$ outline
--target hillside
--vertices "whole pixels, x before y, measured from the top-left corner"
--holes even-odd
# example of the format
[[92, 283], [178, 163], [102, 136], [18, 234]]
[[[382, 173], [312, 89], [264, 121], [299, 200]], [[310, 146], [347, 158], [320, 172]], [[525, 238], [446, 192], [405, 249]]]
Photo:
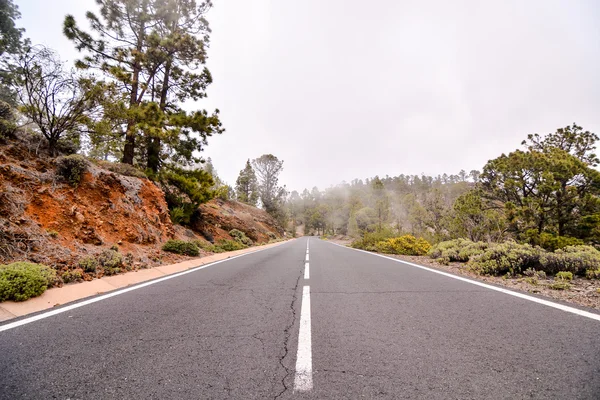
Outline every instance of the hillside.
[[[36, 156], [35, 149], [17, 141], [0, 147], [0, 263], [19, 261], [30, 261], [53, 266], [60, 274], [77, 268], [78, 261], [87, 256], [97, 256], [103, 251], [113, 248], [123, 254], [124, 266], [127, 270], [150, 267], [181, 260], [186, 257], [161, 251], [162, 244], [170, 239], [203, 240], [203, 233], [210, 242], [231, 238], [228, 233], [232, 228], [242, 231], [256, 243], [262, 243], [281, 236], [283, 232], [265, 211], [237, 202], [215, 199], [201, 206], [201, 219], [191, 230], [171, 223], [169, 212], [162, 190], [148, 179], [123, 175], [106, 169], [108, 163], [95, 164], [90, 162], [81, 182], [77, 187], [73, 187], [56, 175], [54, 161]], [[88, 280], [98, 277], [101, 272], [91, 274], [79, 271], [81, 278]]]

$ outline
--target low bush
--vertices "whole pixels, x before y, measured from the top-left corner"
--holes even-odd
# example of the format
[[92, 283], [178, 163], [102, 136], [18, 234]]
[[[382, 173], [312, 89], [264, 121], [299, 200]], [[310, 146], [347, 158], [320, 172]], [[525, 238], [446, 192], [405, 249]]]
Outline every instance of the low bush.
[[551, 284], [548, 286], [550, 289], [557, 290], [568, 290], [572, 287], [571, 286], [570, 284], [563, 281], [559, 281], [561, 282], [555, 282]]
[[237, 229], [232, 229], [229, 233], [233, 238], [235, 240], [240, 243], [241, 243], [246, 246], [251, 246], [253, 245], [253, 241], [251, 239], [247, 237], [245, 233]]
[[0, 301], [12, 300], [15, 301], [22, 301], [41, 295], [47, 288], [53, 284], [56, 279], [56, 271], [44, 265], [25, 262], [17, 262], [6, 265], [0, 265]]
[[586, 271], [586, 277], [589, 279], [600, 279], [600, 269], [595, 270], [591, 269], [590, 269]]
[[190, 256], [199, 256], [199, 249], [197, 245], [193, 242], [189, 242], [180, 240], [169, 240], [163, 245], [162, 250], [165, 251], [178, 254]]
[[277, 235], [274, 233], [269, 231], [268, 230], [267, 235], [270, 240], [273, 240], [277, 239]]
[[519, 244], [512, 241], [508, 241], [503, 243], [491, 246], [484, 250], [481, 254], [473, 256], [469, 262], [469, 268], [474, 271], [483, 275], [517, 275], [528, 269], [540, 269], [540, 260], [543, 250], [537, 247], [533, 247], [527, 244]]
[[475, 242], [465, 239], [457, 239], [453, 240], [441, 242], [435, 245], [429, 250], [428, 255], [433, 258], [444, 264], [451, 262], [468, 262], [470, 258], [481, 253], [489, 247], [489, 244], [484, 242]]
[[64, 283], [67, 283], [81, 281], [83, 278], [83, 271], [80, 269], [76, 269], [74, 270], [69, 270], [65, 272], [61, 275], [61, 277]]
[[81, 258], [78, 263], [79, 266], [84, 272], [89, 273], [95, 273], [99, 263], [98, 262], [95, 257], [91, 256]]
[[573, 276], [572, 272], [562, 271], [561, 271], [556, 274], [555, 279], [563, 281], [571, 281], [573, 280]]
[[87, 171], [88, 165], [88, 161], [82, 156], [74, 153], [73, 155], [63, 156], [57, 158], [55, 162], [57, 175], [63, 178], [72, 186], [77, 187], [83, 178], [83, 174]]
[[117, 251], [110, 249], [102, 251], [98, 258], [99, 265], [103, 268], [104, 275], [112, 275], [120, 273], [123, 265], [123, 258], [121, 254]]
[[361, 249], [369, 251], [377, 251], [376, 245], [380, 242], [395, 237], [396, 235], [394, 232], [388, 229], [384, 229], [377, 232], [365, 232], [362, 238], [354, 241], [349, 245], [354, 248]]
[[243, 249], [247, 247], [243, 244], [234, 240], [223, 240], [216, 242], [218, 243], [213, 246], [223, 251], [216, 251], [219, 252], [223, 252], [239, 250]]
[[550, 274], [555, 274], [561, 271], [571, 272], [572, 274], [584, 276], [587, 270], [591, 269], [595, 270], [600, 268], [600, 252], [591, 246], [568, 246], [553, 253], [548, 252], [543, 254], [540, 259], [541, 269]]
[[431, 247], [430, 243], [422, 238], [417, 238], [411, 235], [404, 235], [399, 237], [393, 238], [378, 242], [375, 247], [378, 252], [389, 254], [408, 255], [412, 255], [419, 256], [427, 254]]

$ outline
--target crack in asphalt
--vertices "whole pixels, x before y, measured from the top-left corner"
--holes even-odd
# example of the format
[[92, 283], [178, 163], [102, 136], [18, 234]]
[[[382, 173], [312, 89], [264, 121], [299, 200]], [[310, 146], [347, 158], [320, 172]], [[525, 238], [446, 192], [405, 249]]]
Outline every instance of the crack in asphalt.
[[297, 318], [295, 306], [298, 299], [298, 288], [301, 280], [303, 276], [303, 272], [304, 266], [302, 265], [295, 285], [293, 289], [293, 296], [292, 301], [290, 305], [290, 310], [292, 313], [292, 317], [291, 321], [284, 330], [284, 350], [282, 355], [279, 359], [279, 364], [286, 372], [284, 376], [281, 380], [281, 383], [283, 387], [283, 390], [274, 396], [274, 400], [279, 398], [288, 391], [288, 387], [286, 383], [286, 380], [294, 371], [285, 366], [284, 361], [289, 353], [288, 343], [291, 336], [291, 332], [290, 331], [295, 324], [297, 320]]

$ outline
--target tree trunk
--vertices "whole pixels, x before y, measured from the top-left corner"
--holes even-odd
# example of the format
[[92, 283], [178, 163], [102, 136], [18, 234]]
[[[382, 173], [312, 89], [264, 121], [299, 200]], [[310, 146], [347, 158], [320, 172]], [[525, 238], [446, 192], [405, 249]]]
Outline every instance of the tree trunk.
[[[161, 141], [160, 137], [155, 136], [151, 138], [147, 151], [148, 151], [147, 167], [153, 171], [154, 173], [158, 172], [160, 165], [160, 157]], [[168, 88], [170, 75], [170, 71], [172, 67], [172, 62], [170, 59], [166, 64], [161, 92], [160, 107], [161, 111], [164, 112], [166, 108], [167, 102]]]
[[[136, 123], [135, 118], [130, 116], [127, 123], [125, 146], [124, 146], [122, 162], [123, 163], [132, 165], [134, 160], [135, 153], [136, 139], [135, 125]], [[131, 112], [133, 108], [137, 106], [139, 102], [138, 100], [139, 78], [141, 70], [141, 62], [136, 57], [132, 70], [132, 87], [130, 97], [129, 111]], [[142, 54], [145, 31], [145, 23], [142, 22], [137, 36], [138, 38], [136, 45], [136, 50], [138, 54]], [[142, 6], [145, 13], [147, 4], [145, 2]]]

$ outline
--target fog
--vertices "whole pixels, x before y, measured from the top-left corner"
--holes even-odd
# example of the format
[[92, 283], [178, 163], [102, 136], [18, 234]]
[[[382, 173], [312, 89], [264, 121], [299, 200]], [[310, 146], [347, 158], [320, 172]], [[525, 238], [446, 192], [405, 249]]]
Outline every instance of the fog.
[[[357, 178], [405, 174], [440, 174], [481, 168], [487, 160], [515, 149], [528, 133], [546, 133], [575, 122], [587, 129], [600, 134], [600, 22], [600, 3], [593, 1], [420, 1], [268, 1], [218, 0], [208, 16], [212, 32], [208, 66], [214, 77], [207, 99], [188, 107], [219, 108], [226, 133], [210, 139], [204, 155], [211, 158], [221, 178], [232, 185], [246, 160], [270, 152], [286, 162], [279, 182], [291, 189], [322, 187]], [[83, 25], [84, 11], [96, 9], [94, 0], [17, 0], [24, 18], [20, 22], [33, 43], [42, 43], [57, 49], [63, 58], [73, 60], [77, 56], [72, 44], [61, 35], [63, 15], [72, 12]]]

